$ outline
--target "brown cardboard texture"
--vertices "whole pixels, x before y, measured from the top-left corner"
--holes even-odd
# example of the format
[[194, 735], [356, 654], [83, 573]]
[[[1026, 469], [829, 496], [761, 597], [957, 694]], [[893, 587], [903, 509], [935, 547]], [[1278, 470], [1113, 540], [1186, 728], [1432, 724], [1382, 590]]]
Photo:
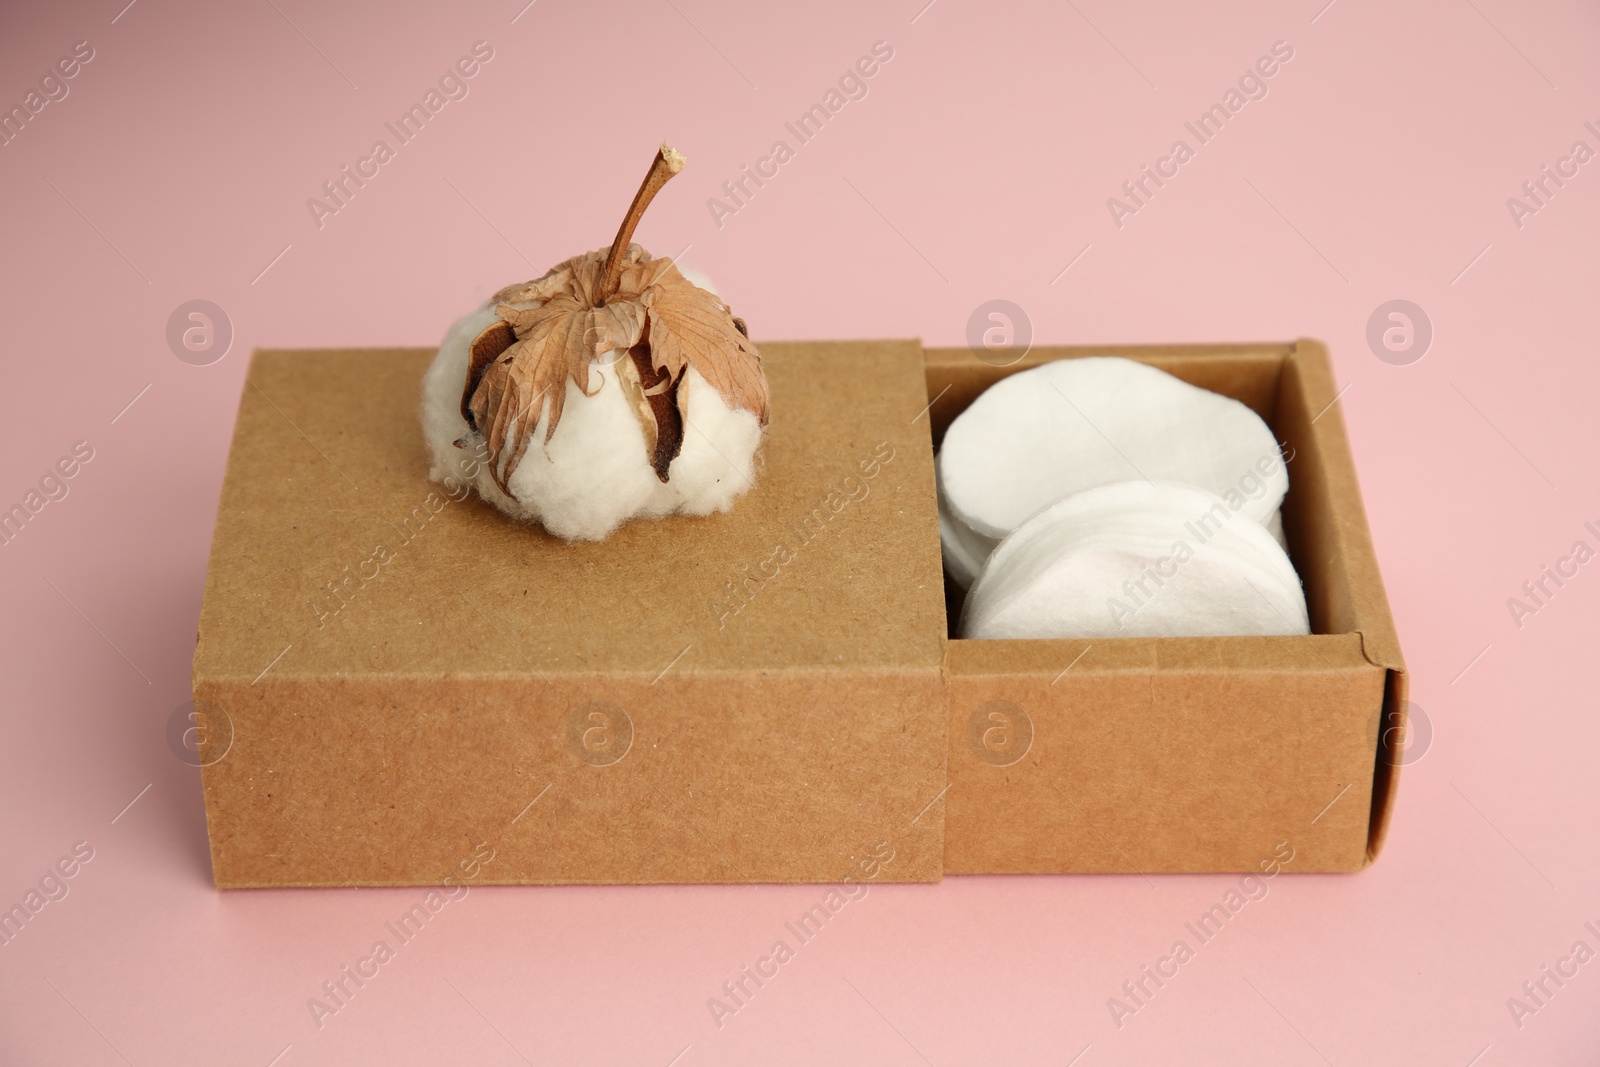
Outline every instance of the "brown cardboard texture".
[[[1404, 669], [1373, 552], [1325, 349], [1305, 339], [1291, 344], [1036, 349], [1008, 368], [908, 341], [763, 345], [774, 411], [758, 485], [726, 515], [630, 523], [603, 544], [565, 544], [507, 519], [470, 495], [429, 484], [415, 409], [428, 350], [259, 352], [249, 372], [219, 510], [194, 669], [195, 709], [209, 728], [201, 752], [214, 873], [219, 886], [434, 884], [449, 879], [497, 883], [932, 880], [944, 873], [1247, 871], [1276, 860], [1287, 871], [1355, 871], [1377, 857], [1393, 802], [1407, 700]], [[947, 640], [960, 595], [940, 581], [932, 450], [953, 417], [999, 377], [1054, 359], [1099, 354], [1133, 357], [1252, 406], [1275, 430], [1290, 464], [1284, 530], [1307, 594], [1313, 633], [1309, 637], [1004, 641]]]
[[510, 520], [467, 493], [430, 484], [418, 420], [419, 382], [433, 350], [258, 352], [250, 367], [223, 486], [193, 670], [196, 715], [210, 725], [201, 753], [214, 876], [223, 887], [497, 883], [931, 881], [942, 875], [946, 734], [943, 601], [922, 351], [915, 341], [762, 345], [774, 408], [757, 485], [726, 515], [631, 522], [603, 543], [569, 544]]
[[[1300, 637], [998, 641], [949, 640], [946, 666], [950, 719], [945, 869], [949, 873], [1060, 872], [1253, 871], [1292, 850], [1287, 871], [1349, 871], [1372, 863], [1380, 850], [1393, 798], [1407, 701], [1403, 664], [1369, 536], [1326, 351], [1313, 340], [1289, 344], [1035, 349], [1014, 366], [994, 367], [964, 349], [927, 352], [931, 423], [936, 442], [956, 415], [999, 378], [1053, 359], [1106, 354], [1135, 359], [1247, 404], [1274, 428], [1288, 463], [1291, 487], [1283, 506], [1284, 531], [1307, 596], [1313, 633]], [[952, 625], [959, 616], [960, 592], [951, 585], [948, 609]]]

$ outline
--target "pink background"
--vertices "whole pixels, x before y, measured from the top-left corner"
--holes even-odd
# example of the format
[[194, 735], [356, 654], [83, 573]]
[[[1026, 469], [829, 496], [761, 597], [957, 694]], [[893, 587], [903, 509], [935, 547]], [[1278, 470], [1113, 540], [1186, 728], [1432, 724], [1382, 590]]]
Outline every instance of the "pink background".
[[[1594, 7], [1486, 0], [1129, 5], [828, 2], [782, 13], [713, 0], [372, 6], [364, 11], [291, 0], [216, 5], [101, 0], [0, 17], [0, 102], [11, 106], [77, 40], [96, 55], [0, 156], [5, 386], [0, 401], [0, 506], [18, 502], [73, 441], [88, 440], [95, 457], [0, 555], [5, 697], [0, 772], [0, 905], [13, 905], [78, 840], [95, 856], [0, 954], [0, 1061], [10, 1064], [680, 1063], [1418, 1064], [1591, 1063], [1600, 1043], [1600, 962], [1590, 962], [1519, 1028], [1506, 1001], [1600, 922], [1595, 626], [1600, 564], [1591, 564], [1519, 628], [1506, 602], [1600, 520], [1594, 425], [1594, 305], [1600, 162], [1588, 164], [1519, 228], [1505, 201], [1600, 123]], [[1025, 307], [1041, 343], [1321, 338], [1331, 346], [1382, 565], [1431, 741], [1405, 771], [1388, 851], [1366, 874], [1280, 878], [1120, 1029], [1105, 1003], [1235, 882], [1225, 877], [953, 878], [938, 886], [872, 888], [719, 1030], [705, 1003], [822, 894], [818, 887], [478, 889], [448, 909], [320, 1030], [305, 1003], [422, 894], [419, 890], [217, 892], [211, 887], [197, 774], [167, 750], [165, 725], [186, 694], [207, 549], [235, 408], [252, 346], [427, 345], [482, 294], [606, 241], [663, 135], [691, 159], [639, 231], [642, 244], [710, 274], [761, 339], [908, 336], [961, 345], [972, 309], [996, 297]], [[480, 39], [495, 56], [427, 129], [319, 229], [305, 203]], [[1105, 203], [1279, 39], [1295, 52], [1248, 107], [1119, 229]], [[719, 229], [705, 202], [769, 145], [879, 39], [895, 52], [856, 100]], [[227, 357], [205, 367], [179, 361], [163, 336], [171, 311], [197, 297], [224, 307], [237, 332]], [[1422, 360], [1393, 366], [1367, 346], [1367, 318], [1394, 297], [1424, 308], [1435, 335]]]

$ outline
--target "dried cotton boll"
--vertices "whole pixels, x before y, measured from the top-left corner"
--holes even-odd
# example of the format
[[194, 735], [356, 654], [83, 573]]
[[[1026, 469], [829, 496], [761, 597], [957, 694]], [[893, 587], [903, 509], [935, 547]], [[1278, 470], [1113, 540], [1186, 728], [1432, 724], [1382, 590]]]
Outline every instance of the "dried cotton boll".
[[1004, 378], [981, 394], [949, 427], [937, 460], [939, 486], [948, 521], [942, 523], [946, 554], [959, 559], [951, 574], [960, 581], [961, 553], [982, 555], [981, 545], [1002, 539], [1040, 509], [1084, 489], [1134, 478], [1189, 483], [1216, 493], [1258, 524], [1269, 524], [1288, 490], [1287, 471], [1275, 438], [1261, 418], [1239, 401], [1195, 387], [1144, 363], [1112, 357], [1056, 360]]
[[756, 459], [768, 413], [766, 384], [759, 353], [743, 325], [708, 285], [696, 285], [668, 259], [657, 259], [628, 240], [651, 197], [683, 166], [682, 156], [663, 145], [612, 245], [563, 262], [539, 279], [506, 288], [450, 328], [424, 380], [423, 422], [434, 480], [473, 484], [485, 500], [515, 518], [541, 524], [554, 535], [573, 540], [601, 540], [629, 518], [722, 512], [754, 484]]
[[687, 370], [682, 387], [688, 390], [688, 411], [681, 451], [671, 464], [669, 481], [657, 486], [656, 502], [671, 502], [660, 514], [674, 512], [690, 515], [705, 515], [730, 510], [735, 499], [753, 487], [757, 470], [757, 453], [764, 433], [760, 418], [750, 411], [725, 404], [720, 394], [692, 367]]
[[1231, 508], [1220, 496], [1188, 484], [1128, 481], [1089, 489], [1052, 504], [1025, 521], [994, 550], [966, 597], [959, 628], [960, 637], [972, 639], [1284, 635], [1309, 634], [1308, 611], [1298, 576], [1284, 551], [1263, 526]]
[[565, 404], [557, 431], [544, 440], [549, 404], [544, 402], [530, 431], [534, 441], [508, 480], [509, 494], [501, 490], [488, 463], [482, 437], [472, 432], [460, 410], [471, 341], [498, 319], [490, 304], [458, 320], [448, 332], [424, 379], [423, 423], [432, 461], [430, 476], [434, 481], [471, 484], [488, 503], [519, 520], [539, 523], [556, 536], [576, 540], [601, 540], [627, 519], [675, 514], [704, 515], [729, 510], [735, 499], [754, 484], [756, 454], [763, 437], [759, 416], [741, 408], [731, 408], [696, 369], [688, 367], [678, 388], [687, 391], [687, 418], [678, 455], [671, 460], [666, 482], [657, 476], [633, 402], [624, 392], [621, 362], [628, 353], [615, 349], [590, 365], [590, 396], [567, 380]]

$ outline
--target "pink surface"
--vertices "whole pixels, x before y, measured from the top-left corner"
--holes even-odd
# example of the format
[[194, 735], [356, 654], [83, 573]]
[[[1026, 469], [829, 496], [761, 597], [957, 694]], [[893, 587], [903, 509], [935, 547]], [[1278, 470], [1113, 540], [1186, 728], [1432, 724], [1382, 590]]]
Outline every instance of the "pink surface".
[[[1600, 962], [1587, 962], [1539, 1004], [1522, 991], [1600, 928], [1595, 626], [1600, 563], [1587, 564], [1520, 627], [1506, 601], [1599, 525], [1593, 327], [1600, 162], [1589, 162], [1519, 219], [1506, 202], [1582, 142], [1600, 151], [1599, 14], [1573, 1], [1526, 7], [1501, 0], [1205, 5], [894, 3], [829, 3], [779, 14], [710, 0], [383, 6], [355, 12], [294, 0], [218, 5], [104, 1], [3, 16], [0, 103], [15, 104], [79, 40], [92, 58], [0, 154], [5, 388], [0, 399], [0, 506], [18, 502], [78, 440], [94, 455], [0, 555], [5, 696], [0, 765], [0, 905], [16, 904], [80, 840], [94, 856], [0, 953], [0, 1061], [7, 1064], [718, 1063], [1591, 1063], [1600, 1043]], [[320, 1029], [307, 1006], [422, 890], [216, 892], [211, 886], [197, 773], [167, 749], [167, 717], [185, 699], [207, 549], [235, 407], [252, 346], [431, 345], [449, 320], [490, 290], [606, 241], [661, 136], [691, 158], [642, 226], [640, 241], [714, 277], [760, 339], [907, 336], [961, 345], [973, 309], [998, 297], [1023, 306], [1041, 343], [1321, 338], [1330, 343], [1384, 572], [1431, 743], [1405, 770], [1388, 851], [1365, 874], [1279, 878], [1135, 1014], [1116, 1021], [1107, 1004], [1235, 882], [1225, 877], [954, 878], [934, 887], [872, 887], [720, 1028], [706, 1003], [819, 898], [821, 888], [476, 889], [449, 907]], [[319, 228], [306, 204], [478, 40], [494, 55], [420, 134]], [[705, 203], [770, 145], [880, 39], [894, 54], [828, 126], [719, 227]], [[1294, 50], [1252, 101], [1119, 228], [1106, 201], [1157, 159], [1278, 40]], [[225, 359], [195, 367], [167, 347], [167, 317], [192, 298], [220, 304], [237, 332]], [[1434, 339], [1420, 362], [1368, 348], [1367, 319], [1391, 298], [1424, 308]]]

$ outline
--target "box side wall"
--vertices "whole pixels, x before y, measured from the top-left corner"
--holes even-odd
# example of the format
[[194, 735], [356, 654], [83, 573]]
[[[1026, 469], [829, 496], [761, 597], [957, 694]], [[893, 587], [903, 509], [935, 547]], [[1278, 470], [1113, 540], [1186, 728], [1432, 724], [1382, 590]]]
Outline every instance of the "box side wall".
[[1408, 700], [1409, 678], [1404, 671], [1390, 669], [1388, 673], [1374, 773], [1366, 864], [1374, 863], [1382, 849], [1391, 822], [1398, 789], [1400, 768], [1406, 761], [1406, 751], [1422, 751], [1408, 749], [1407, 736], [1411, 727]]
[[[1294, 871], [1351, 871], [1365, 863], [1374, 750], [1385, 672], [1364, 662], [1352, 639], [1320, 638], [1314, 665], [1269, 667], [1268, 661], [1289, 659], [1283, 651], [1237, 656], [1229, 652], [1165, 663], [1156, 642], [1126, 639], [1094, 645], [1067, 671], [997, 669], [1004, 651], [972, 649], [984, 641], [952, 645], [946, 873], [1135, 873], [1257, 870], [1282, 841], [1295, 851]], [[1064, 663], [1072, 661], [1087, 643], [1052, 641]]]
[[1296, 566], [1314, 568], [1306, 587], [1317, 589], [1312, 618], [1331, 632], [1359, 632], [1366, 659], [1390, 672], [1385, 689], [1383, 716], [1385, 726], [1378, 738], [1372, 794], [1367, 863], [1374, 861], [1381, 850], [1397, 794], [1407, 718], [1408, 683], [1397, 634], [1378, 565], [1327, 349], [1315, 340], [1300, 339], [1284, 367], [1277, 424], [1281, 435], [1311, 462], [1291, 466], [1291, 495], [1299, 494], [1295, 508], [1285, 507], [1285, 527], [1296, 550]]
[[922, 672], [723, 674], [661, 678], [571, 676], [367, 680], [313, 679], [201, 682], [196, 709], [232, 723], [232, 748], [204, 771], [215, 879], [221, 887], [439, 884], [486, 850], [496, 857], [474, 876], [478, 884], [824, 882], [864, 878], [862, 860], [887, 848], [895, 854], [877, 880], [937, 881], [942, 870], [943, 808], [931, 802], [945, 787], [945, 692], [936, 670]]
[[1313, 633], [1359, 633], [1361, 620], [1357, 602], [1362, 593], [1352, 542], [1355, 532], [1365, 528], [1348, 451], [1341, 431], [1335, 432], [1338, 412], [1331, 377], [1305, 353], [1286, 364], [1274, 428], [1284, 446], [1291, 484], [1283, 511], [1285, 532], [1293, 549], [1294, 562], [1307, 589]]

